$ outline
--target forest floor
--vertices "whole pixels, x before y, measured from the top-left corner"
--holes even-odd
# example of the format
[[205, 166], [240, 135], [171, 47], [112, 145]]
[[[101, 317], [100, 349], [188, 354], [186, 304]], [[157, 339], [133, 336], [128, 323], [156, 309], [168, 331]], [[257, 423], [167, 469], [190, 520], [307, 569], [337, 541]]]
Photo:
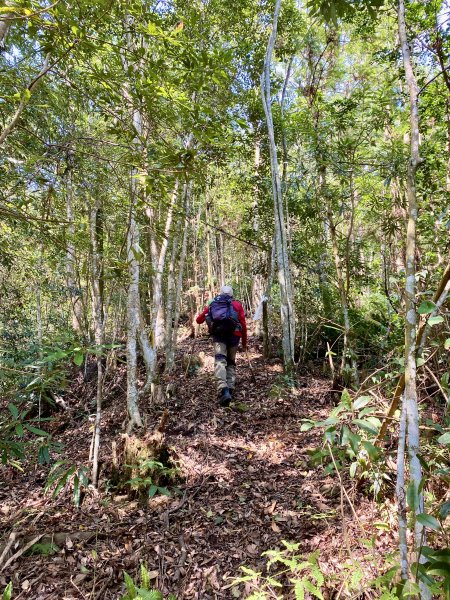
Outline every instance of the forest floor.
[[[300, 432], [302, 419], [326, 419], [333, 401], [329, 380], [313, 375], [299, 376], [299, 387], [293, 390], [284, 386], [280, 361], [264, 361], [256, 344], [250, 342], [250, 354], [256, 378], [254, 382], [244, 352], [237, 355], [238, 384], [235, 405], [227, 409], [218, 407], [213, 376], [213, 355], [211, 342], [203, 337], [196, 341], [195, 354], [200, 353], [203, 363], [195, 372], [185, 376], [185, 358], [190, 352], [192, 340], [183, 341], [178, 352], [174, 394], [157, 407], [148, 407], [147, 430], [155, 429], [165, 408], [170, 414], [165, 436], [172, 460], [178, 467], [180, 476], [171, 497], [156, 495], [145, 508], [136, 501], [107, 488], [113, 440], [119, 441], [125, 419], [126, 377], [123, 363], [105, 383], [105, 405], [102, 423], [102, 469], [99, 492], [88, 489], [78, 510], [72, 505], [69, 490], [54, 498], [43, 493], [49, 468], [41, 466], [22, 473], [10, 467], [0, 466], [0, 563], [10, 562], [0, 573], [0, 592], [12, 578], [15, 600], [120, 599], [124, 591], [124, 571], [135, 577], [141, 561], [147, 566], [155, 588], [181, 599], [208, 599], [246, 598], [252, 584], [231, 585], [233, 578], [241, 576], [240, 565], [262, 571], [267, 560], [261, 553], [281, 546], [282, 539], [301, 544], [298, 552], [305, 556], [319, 549], [319, 565], [326, 578], [324, 597], [344, 597], [356, 563], [361, 565], [364, 580], [377, 576], [374, 557], [395, 550], [392, 522], [379, 528], [375, 522], [389, 519], [367, 494], [359, 493], [350, 481], [344, 483], [356, 511], [356, 519], [345, 497], [342, 501], [339, 477], [329, 475], [321, 465], [312, 466], [309, 455], [323, 443], [321, 429]], [[48, 427], [64, 447], [60, 457], [72, 464], [87, 465], [93, 425], [86, 416], [93, 412], [94, 382], [85, 384], [80, 373], [64, 396], [69, 410], [61, 411]], [[16, 538], [2, 558], [2, 551], [15, 534]]]

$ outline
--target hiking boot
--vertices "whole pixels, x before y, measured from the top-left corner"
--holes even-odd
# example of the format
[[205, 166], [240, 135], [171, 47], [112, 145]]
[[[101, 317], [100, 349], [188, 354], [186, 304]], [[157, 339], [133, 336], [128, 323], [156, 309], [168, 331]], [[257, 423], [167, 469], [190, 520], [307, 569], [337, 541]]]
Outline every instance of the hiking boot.
[[232, 399], [232, 396], [230, 392], [229, 388], [223, 388], [221, 391], [220, 397], [219, 398], [219, 402], [220, 406], [227, 407], [230, 403]]

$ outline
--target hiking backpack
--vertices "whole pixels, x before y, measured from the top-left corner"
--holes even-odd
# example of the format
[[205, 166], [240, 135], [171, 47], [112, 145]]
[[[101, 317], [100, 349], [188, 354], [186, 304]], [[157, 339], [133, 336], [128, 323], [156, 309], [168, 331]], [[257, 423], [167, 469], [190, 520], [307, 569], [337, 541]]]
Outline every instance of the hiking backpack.
[[227, 337], [233, 334], [236, 330], [240, 330], [241, 328], [238, 315], [232, 304], [232, 298], [227, 295], [219, 295], [210, 303], [208, 314], [206, 319], [210, 333], [214, 335]]

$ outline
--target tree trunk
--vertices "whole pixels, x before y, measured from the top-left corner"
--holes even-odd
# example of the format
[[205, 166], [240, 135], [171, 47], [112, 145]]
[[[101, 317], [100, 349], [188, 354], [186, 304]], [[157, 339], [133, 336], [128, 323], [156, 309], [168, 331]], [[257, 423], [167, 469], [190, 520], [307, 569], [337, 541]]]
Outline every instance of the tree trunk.
[[163, 278], [170, 233], [173, 219], [173, 215], [178, 196], [179, 183], [178, 178], [175, 183], [167, 215], [163, 239], [160, 248], [157, 267], [153, 285], [153, 289], [152, 308], [151, 312], [152, 316], [152, 329], [154, 342], [156, 349], [163, 348], [165, 339], [164, 334], [165, 325], [164, 320], [163, 291]]
[[83, 322], [82, 307], [82, 303], [76, 275], [76, 260], [74, 239], [75, 237], [75, 226], [73, 208], [73, 183], [72, 179], [73, 161], [73, 154], [69, 152], [67, 158], [67, 167], [65, 175], [66, 207], [66, 212], [68, 224], [67, 228], [66, 261], [66, 280], [71, 306], [72, 327], [75, 332], [81, 335]]
[[398, 447], [397, 456], [397, 472], [396, 493], [399, 528], [399, 544], [401, 567], [402, 579], [407, 580], [409, 576], [408, 546], [407, 543], [407, 518], [406, 505], [405, 482], [405, 456], [406, 434], [406, 405], [403, 403], [400, 422]]
[[211, 250], [211, 228], [210, 224], [211, 220], [211, 216], [209, 199], [207, 199], [206, 204], [205, 210], [206, 232], [206, 246], [207, 268], [207, 287], [209, 299], [214, 297], [214, 291], [213, 272]]
[[177, 300], [176, 297], [176, 277], [178, 256], [180, 243], [181, 229], [186, 230], [186, 224], [184, 221], [183, 216], [180, 216], [173, 237], [171, 258], [168, 270], [167, 285], [167, 296], [165, 320], [165, 350], [166, 360], [165, 371], [171, 370], [167, 366], [168, 355], [171, 350], [173, 336], [174, 322], [174, 314]]
[[90, 228], [92, 252], [92, 298], [96, 353], [97, 376], [96, 415], [94, 427], [94, 434], [92, 464], [92, 483], [96, 488], [98, 484], [100, 439], [102, 407], [103, 383], [103, 356], [104, 334], [104, 312], [103, 289], [103, 232], [104, 234], [102, 202], [100, 198], [98, 198], [94, 207], [91, 211], [90, 218]]
[[359, 379], [353, 350], [351, 346], [351, 327], [349, 313], [348, 299], [337, 237], [336, 224], [334, 223], [331, 208], [328, 204], [327, 209], [327, 216], [335, 266], [344, 324], [344, 342], [341, 360], [340, 373], [345, 385], [352, 385], [357, 388]]
[[173, 318], [172, 338], [168, 342], [168, 346], [166, 356], [166, 372], [171, 372], [174, 365], [175, 352], [177, 343], [177, 337], [180, 313], [182, 292], [183, 276], [184, 269], [187, 252], [189, 229], [191, 225], [190, 220], [190, 200], [192, 185], [192, 181], [184, 185], [183, 193], [184, 201], [184, 213], [186, 220], [184, 224], [181, 251], [178, 263], [178, 272], [176, 284], [174, 304], [175, 308]]
[[[139, 230], [136, 222], [134, 213], [135, 199], [135, 191], [133, 188], [130, 211], [130, 215], [127, 239], [127, 254], [129, 281], [127, 300], [127, 407], [129, 416], [128, 433], [134, 426], [143, 427], [138, 405], [137, 368], [137, 339], [141, 320], [140, 309], [139, 284], [140, 272], [138, 255], [139, 239]], [[136, 184], [136, 180], [132, 178], [132, 189]]]
[[[418, 498], [416, 509], [416, 515], [422, 513], [424, 508], [423, 493], [420, 488], [422, 477], [422, 470], [419, 458], [420, 446], [419, 421], [416, 380], [417, 315], [416, 308], [416, 225], [418, 213], [418, 207], [416, 191], [416, 172], [421, 161], [419, 153], [419, 124], [418, 101], [419, 90], [414, 72], [406, 31], [404, 0], [399, 0], [398, 9], [398, 22], [399, 34], [410, 104], [410, 158], [408, 163], [407, 184], [408, 215], [406, 249], [405, 324], [405, 386], [404, 399], [407, 422], [410, 484], [414, 485]], [[421, 563], [424, 559], [421, 554], [421, 547], [426, 543], [424, 526], [415, 518], [415, 541], [414, 548]], [[422, 600], [432, 598], [428, 587], [420, 582]]]
[[278, 270], [278, 279], [280, 287], [281, 307], [282, 341], [285, 371], [289, 375], [294, 374], [295, 319], [288, 250], [288, 245], [284, 215], [283, 201], [276, 146], [272, 113], [272, 107], [270, 73], [271, 61], [277, 33], [278, 18], [281, 6], [281, 0], [276, 0], [272, 30], [268, 43], [261, 80], [262, 97], [267, 126], [269, 141], [275, 220], [275, 236]]

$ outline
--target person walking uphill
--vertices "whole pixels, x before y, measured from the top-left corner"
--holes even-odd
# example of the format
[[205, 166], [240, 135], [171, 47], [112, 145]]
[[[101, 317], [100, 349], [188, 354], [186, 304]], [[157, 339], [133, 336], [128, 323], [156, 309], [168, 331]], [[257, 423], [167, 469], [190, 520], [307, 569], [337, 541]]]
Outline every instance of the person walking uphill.
[[230, 404], [235, 385], [236, 373], [236, 354], [240, 340], [245, 351], [247, 347], [247, 331], [245, 315], [242, 304], [233, 298], [233, 289], [227, 285], [223, 285], [220, 292], [196, 319], [197, 324], [207, 323], [209, 331], [214, 340], [215, 362], [215, 376], [217, 383], [220, 406], [226, 406]]

